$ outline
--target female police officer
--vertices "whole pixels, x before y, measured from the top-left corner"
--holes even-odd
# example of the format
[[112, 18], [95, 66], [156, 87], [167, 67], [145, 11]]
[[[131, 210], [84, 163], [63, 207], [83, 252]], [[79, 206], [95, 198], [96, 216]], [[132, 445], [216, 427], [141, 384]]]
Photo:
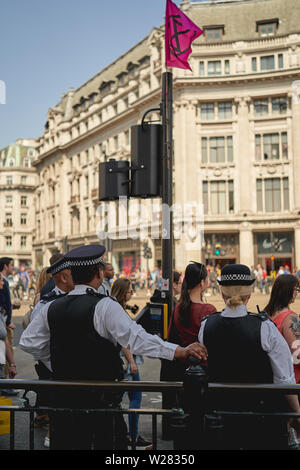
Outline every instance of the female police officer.
[[[286, 342], [273, 323], [265, 314], [253, 314], [248, 312], [247, 305], [251, 295], [254, 280], [248, 267], [240, 264], [234, 265], [225, 265], [218, 280], [225, 305], [225, 309], [220, 313], [213, 314], [203, 321], [199, 333], [199, 342], [207, 347], [208, 355], [208, 376], [210, 382], [221, 383], [263, 383], [294, 384], [295, 380], [291, 353]], [[227, 430], [226, 434], [227, 446], [245, 446], [262, 449], [279, 446], [285, 446], [286, 438], [286, 423], [275, 421], [268, 427], [269, 421], [253, 421], [250, 427], [248, 421], [235, 420], [231, 418], [226, 421]], [[280, 397], [276, 396], [274, 402], [270, 397], [259, 394], [228, 392], [224, 391], [213, 393], [211, 398], [214, 409], [247, 411], [287, 411], [287, 405], [293, 411], [299, 413], [300, 409], [297, 396], [288, 396], [280, 402]]]

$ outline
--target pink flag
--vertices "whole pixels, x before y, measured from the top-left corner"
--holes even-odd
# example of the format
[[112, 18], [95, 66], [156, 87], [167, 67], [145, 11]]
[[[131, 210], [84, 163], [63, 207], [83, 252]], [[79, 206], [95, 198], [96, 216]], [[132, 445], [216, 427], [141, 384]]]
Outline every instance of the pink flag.
[[166, 65], [168, 67], [174, 67], [192, 70], [187, 60], [191, 52], [191, 43], [204, 32], [190, 20], [171, 0], [167, 0], [166, 11], [165, 36], [165, 43]]

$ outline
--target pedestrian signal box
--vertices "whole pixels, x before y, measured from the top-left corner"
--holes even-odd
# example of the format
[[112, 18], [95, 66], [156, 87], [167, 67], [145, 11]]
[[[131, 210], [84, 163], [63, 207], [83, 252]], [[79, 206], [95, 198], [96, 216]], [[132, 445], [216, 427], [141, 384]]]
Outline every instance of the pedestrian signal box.
[[135, 318], [135, 321], [143, 327], [147, 332], [151, 334], [155, 334], [159, 336], [163, 339], [167, 339], [168, 325], [168, 304], [152, 303], [147, 303], [145, 307], [141, 311]]

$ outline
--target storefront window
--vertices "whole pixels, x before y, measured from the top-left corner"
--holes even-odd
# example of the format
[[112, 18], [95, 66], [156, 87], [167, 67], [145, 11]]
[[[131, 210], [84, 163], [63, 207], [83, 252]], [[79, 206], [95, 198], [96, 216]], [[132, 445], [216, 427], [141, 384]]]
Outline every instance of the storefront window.
[[264, 233], [256, 233], [257, 246], [257, 250], [258, 254], [275, 254], [286, 253], [284, 254], [292, 253], [293, 243], [293, 232], [266, 232]]

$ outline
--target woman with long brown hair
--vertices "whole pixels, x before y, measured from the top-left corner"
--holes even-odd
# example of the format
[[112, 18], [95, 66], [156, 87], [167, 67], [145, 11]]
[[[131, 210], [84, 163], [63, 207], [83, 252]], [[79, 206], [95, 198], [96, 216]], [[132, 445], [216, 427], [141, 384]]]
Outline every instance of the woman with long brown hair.
[[300, 327], [300, 322], [299, 315], [291, 309], [290, 305], [294, 303], [298, 292], [300, 291], [299, 286], [299, 281], [297, 277], [291, 274], [282, 274], [277, 277], [273, 285], [269, 301], [265, 308], [265, 311], [276, 325], [286, 340], [290, 348], [293, 358], [295, 377], [297, 383], [300, 383], [300, 362], [298, 358], [299, 351]]
[[[178, 336], [180, 345], [185, 346], [192, 343], [198, 339], [198, 335], [202, 319], [208, 315], [216, 312], [216, 308], [214, 306], [203, 301], [203, 295], [208, 286], [208, 274], [206, 268], [202, 263], [196, 262], [191, 262], [186, 268], [182, 285], [180, 298], [174, 312], [173, 325], [173, 332], [175, 329]], [[172, 331], [172, 325], [171, 322], [168, 334], [168, 340], [172, 341], [171, 336], [173, 336]]]

